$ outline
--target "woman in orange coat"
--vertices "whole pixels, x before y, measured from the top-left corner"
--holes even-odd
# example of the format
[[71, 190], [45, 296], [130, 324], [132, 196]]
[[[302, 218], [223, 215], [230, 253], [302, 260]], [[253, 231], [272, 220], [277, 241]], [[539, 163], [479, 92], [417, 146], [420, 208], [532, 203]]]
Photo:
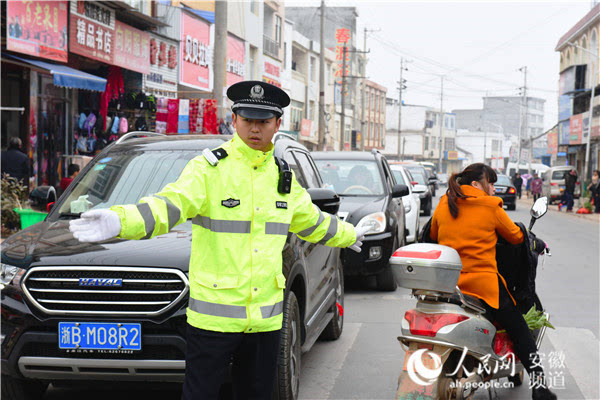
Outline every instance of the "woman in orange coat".
[[441, 198], [432, 218], [430, 237], [438, 243], [454, 248], [459, 254], [463, 265], [458, 282], [459, 287], [463, 293], [476, 297], [484, 301], [488, 312], [507, 332], [514, 342], [516, 354], [522, 362], [532, 381], [537, 380], [532, 393], [532, 399], [556, 399], [555, 395], [546, 387], [542, 368], [533, 364], [537, 352], [537, 348], [527, 324], [508, 291], [504, 279], [498, 272], [495, 256], [496, 252], [497, 235], [501, 236], [510, 243], [517, 244], [524, 240], [523, 234], [518, 226], [512, 222], [502, 207], [503, 203], [499, 197], [494, 197], [494, 184], [498, 178], [493, 169], [484, 164], [477, 163], [469, 166], [459, 174], [453, 174], [448, 181], [448, 193]]

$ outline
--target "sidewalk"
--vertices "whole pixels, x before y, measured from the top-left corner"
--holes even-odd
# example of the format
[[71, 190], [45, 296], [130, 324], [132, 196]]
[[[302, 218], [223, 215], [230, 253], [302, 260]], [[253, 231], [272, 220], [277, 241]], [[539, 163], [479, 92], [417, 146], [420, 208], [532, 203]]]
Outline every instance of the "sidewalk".
[[[576, 212], [579, 207], [579, 200], [576, 198], [574, 208], [572, 213], [568, 213], [564, 211], [558, 212], [558, 204], [548, 205], [548, 212], [560, 213], [571, 216], [571, 217], [587, 219], [588, 220], [598, 222], [600, 223], [600, 214], [577, 214]], [[531, 197], [527, 200], [525, 193], [521, 199], [517, 199], [517, 204], [518, 208], [525, 209], [530, 209], [533, 204], [533, 198]]]

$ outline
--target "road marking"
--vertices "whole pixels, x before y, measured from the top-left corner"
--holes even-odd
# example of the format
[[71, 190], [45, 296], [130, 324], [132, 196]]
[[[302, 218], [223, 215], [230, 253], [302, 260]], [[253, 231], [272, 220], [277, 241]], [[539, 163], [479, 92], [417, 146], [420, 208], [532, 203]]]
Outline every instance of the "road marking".
[[599, 356], [599, 345], [600, 343], [591, 330], [571, 327], [557, 327], [557, 330], [549, 329], [546, 330], [546, 335], [556, 351], [563, 351], [565, 356], [565, 364], [571, 374], [574, 378], [580, 390], [584, 395], [586, 399], [599, 399], [600, 397], [598, 382], [599, 368], [600, 363]]
[[[343, 364], [359, 333], [362, 323], [345, 323], [342, 334], [338, 340], [334, 341], [330, 341], [316, 342], [312, 349], [302, 356], [302, 369], [300, 377], [299, 399], [325, 399], [329, 398], [331, 392], [342, 369]], [[325, 359], [322, 354], [328, 354]]]

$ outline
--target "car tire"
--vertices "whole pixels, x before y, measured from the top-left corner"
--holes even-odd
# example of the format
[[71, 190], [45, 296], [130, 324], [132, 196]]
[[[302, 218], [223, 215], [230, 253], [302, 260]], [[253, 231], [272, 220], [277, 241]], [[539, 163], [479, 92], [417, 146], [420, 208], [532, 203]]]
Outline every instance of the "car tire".
[[294, 292], [290, 291], [284, 303], [283, 320], [280, 341], [280, 346], [277, 367], [277, 386], [273, 398], [279, 400], [294, 400], [298, 398], [301, 361], [301, 324], [299, 307], [297, 299]]
[[427, 208], [423, 211], [424, 216], [431, 216], [432, 210], [432, 199], [431, 199]]
[[[397, 284], [391, 268], [391, 264], [388, 262], [385, 269], [383, 271], [376, 275], [376, 281], [377, 289], [381, 291], [387, 291], [391, 292], [397, 290]], [[394, 242], [393, 251], [402, 246], [407, 242], [403, 237], [401, 246], [397, 246], [397, 242], [395, 239]]]
[[[340, 262], [338, 261], [337, 273], [338, 275], [338, 285], [336, 289], [336, 302], [332, 307], [333, 317], [321, 334], [320, 339], [325, 340], [337, 340], [341, 335], [343, 330], [344, 316], [343, 318], [344, 296], [344, 279], [343, 270]], [[341, 306], [342, 313], [337, 305]]]
[[38, 400], [42, 398], [49, 384], [34, 380], [26, 380], [16, 379], [2, 374], [1, 395], [2, 400]]

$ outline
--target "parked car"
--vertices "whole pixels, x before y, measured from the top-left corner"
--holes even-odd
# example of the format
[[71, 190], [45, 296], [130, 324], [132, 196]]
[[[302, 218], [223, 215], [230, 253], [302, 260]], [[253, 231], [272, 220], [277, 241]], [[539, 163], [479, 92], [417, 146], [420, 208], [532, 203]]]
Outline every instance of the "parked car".
[[420, 164], [414, 163], [407, 163], [401, 162], [400, 165], [403, 165], [407, 169], [414, 175], [415, 172], [419, 172], [424, 176], [425, 180], [424, 184], [428, 186], [430, 190], [431, 195], [435, 197], [437, 185], [437, 178], [428, 170], [424, 166]]
[[[543, 183], [542, 184], [542, 196], [548, 197], [550, 203], [561, 200], [562, 194], [560, 190], [565, 188], [565, 175], [574, 167], [570, 166], [556, 166], [548, 169], [542, 176]], [[574, 194], [574, 198], [579, 198], [581, 194], [581, 186], [579, 180], [576, 184]]]
[[[174, 228], [170, 233], [147, 240], [128, 240], [114, 239], [99, 243], [80, 243], [68, 230], [69, 221], [80, 216], [80, 210], [107, 208], [115, 204], [135, 204], [141, 197], [154, 193], [177, 178], [188, 161], [197, 156], [206, 148], [216, 148], [224, 142], [223, 136], [158, 136], [143, 138], [131, 138], [136, 135], [127, 135], [105, 149], [86, 166], [56, 203], [45, 220], [10, 237], [3, 243], [1, 255], [1, 311], [2, 399], [40, 399], [49, 383], [58, 382], [64, 385], [77, 380], [112, 381], [182, 382], [184, 377], [186, 317], [189, 289], [188, 264], [191, 250], [192, 222], [188, 221]], [[298, 394], [301, 352], [309, 350], [318, 338], [335, 339], [341, 335], [343, 326], [344, 282], [338, 249], [305, 242], [290, 233], [283, 251], [282, 271], [286, 278], [284, 311], [283, 329], [276, 390], [278, 399], [296, 399]], [[339, 198], [334, 192], [322, 188], [323, 183], [310, 154], [305, 147], [283, 135], [276, 135], [274, 155], [286, 160], [293, 170], [299, 183], [309, 190], [314, 204], [334, 215], [339, 209]], [[86, 339], [77, 345], [65, 339], [67, 325], [85, 325]], [[115, 339], [122, 329], [128, 334], [125, 342]]]
[[495, 190], [495, 196], [502, 198], [504, 206], [506, 206], [508, 210], [516, 210], [516, 189], [513, 184], [511, 180], [508, 176], [501, 174], [497, 174], [497, 180], [494, 184]]
[[413, 191], [412, 184], [414, 180], [410, 172], [400, 165], [395, 164], [391, 164], [390, 167], [397, 183], [400, 184], [407, 185], [410, 193], [402, 198], [405, 211], [405, 217], [408, 233], [406, 239], [407, 243], [417, 242], [420, 225], [420, 199], [419, 195]]
[[390, 256], [397, 248], [406, 244], [406, 234], [405, 211], [402, 198], [410, 193], [407, 185], [397, 184], [384, 156], [375, 150], [371, 152], [312, 152], [313, 156], [325, 183], [341, 197], [339, 216], [357, 227], [373, 227], [366, 234], [360, 254], [343, 248], [341, 252], [343, 269], [346, 276], [368, 276], [375, 275], [378, 289], [391, 292], [397, 288], [389, 263]]

